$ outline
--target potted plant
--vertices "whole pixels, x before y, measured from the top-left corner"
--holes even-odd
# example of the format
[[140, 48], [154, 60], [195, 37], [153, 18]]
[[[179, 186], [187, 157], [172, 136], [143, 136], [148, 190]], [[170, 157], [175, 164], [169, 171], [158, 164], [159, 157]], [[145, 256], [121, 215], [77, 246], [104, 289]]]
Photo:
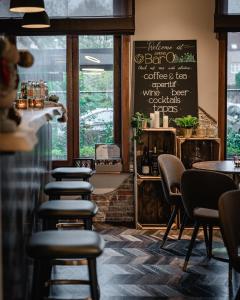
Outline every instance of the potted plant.
[[144, 128], [147, 128], [147, 126], [150, 120], [151, 119], [144, 114], [144, 113], [137, 112], [132, 116], [131, 120], [131, 124], [132, 128], [135, 128], [135, 133], [133, 137], [133, 140], [137, 140], [135, 141], [139, 144], [142, 144], [141, 138], [143, 131]]
[[190, 115], [189, 115], [181, 117], [177, 118], [176, 117], [174, 121], [177, 126], [182, 129], [183, 135], [186, 138], [190, 138], [192, 136], [192, 132], [193, 128], [195, 128], [198, 124], [198, 118]]

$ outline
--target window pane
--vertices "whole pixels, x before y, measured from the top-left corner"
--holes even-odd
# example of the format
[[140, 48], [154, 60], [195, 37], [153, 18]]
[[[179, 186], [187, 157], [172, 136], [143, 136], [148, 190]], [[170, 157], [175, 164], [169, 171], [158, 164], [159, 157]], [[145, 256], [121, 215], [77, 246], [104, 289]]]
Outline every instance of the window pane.
[[[126, 0], [45, 0], [45, 6], [46, 10], [50, 17], [101, 17], [108, 16], [106, 17], [117, 16], [125, 16], [132, 15], [132, 1]], [[9, 1], [3, 0], [5, 1], [0, 1], [0, 17], [5, 18], [13, 17], [17, 18], [22, 17], [22, 14], [14, 14], [9, 11]]]
[[228, 33], [228, 37], [227, 68], [227, 158], [231, 158], [234, 154], [240, 154], [240, 33]]
[[[30, 68], [19, 68], [20, 77], [20, 81], [37, 81], [42, 80], [47, 83], [49, 91], [49, 95], [57, 95], [59, 98], [59, 102], [63, 103], [66, 107], [66, 36], [48, 36], [50, 37], [42, 36], [24, 36], [17, 38], [18, 48], [23, 49], [28, 48], [33, 55], [35, 60], [34, 65]], [[53, 160], [67, 160], [67, 127], [66, 123], [59, 123], [55, 118], [52, 124], [52, 147], [53, 145], [52, 156]]]
[[95, 143], [113, 143], [113, 60], [113, 36], [81, 36], [79, 37], [80, 77], [80, 89], [79, 93], [80, 109], [80, 157], [94, 157], [95, 153]]
[[239, 0], [228, 0], [228, 6], [226, 7], [228, 7], [227, 11], [228, 9], [227, 13], [230, 14], [239, 14], [240, 12], [240, 4]]

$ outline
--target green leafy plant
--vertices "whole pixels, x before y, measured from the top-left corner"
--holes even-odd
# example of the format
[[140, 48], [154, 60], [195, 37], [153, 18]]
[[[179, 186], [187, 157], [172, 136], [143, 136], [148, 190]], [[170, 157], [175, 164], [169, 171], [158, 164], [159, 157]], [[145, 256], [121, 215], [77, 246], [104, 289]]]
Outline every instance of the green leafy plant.
[[132, 139], [135, 140], [138, 144], [142, 144], [141, 137], [143, 133], [143, 124], [144, 122], [148, 123], [150, 120], [151, 119], [144, 114], [144, 113], [137, 112], [132, 116], [131, 120], [131, 124], [132, 128], [136, 128], [135, 133]]
[[198, 124], [198, 118], [196, 117], [190, 116], [192, 115], [186, 115], [188, 116], [178, 117], [180, 118], [175, 118], [174, 121], [177, 126], [181, 128], [193, 128], [197, 126]]

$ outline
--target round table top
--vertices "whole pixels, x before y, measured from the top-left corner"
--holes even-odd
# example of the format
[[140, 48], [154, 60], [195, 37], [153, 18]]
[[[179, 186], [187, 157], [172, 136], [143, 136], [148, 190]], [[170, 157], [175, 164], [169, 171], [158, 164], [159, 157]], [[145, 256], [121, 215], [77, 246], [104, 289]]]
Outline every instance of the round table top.
[[237, 167], [235, 166], [233, 161], [229, 160], [225, 160], [223, 161], [206, 161], [194, 163], [192, 166], [192, 168], [197, 169], [213, 171], [225, 173], [238, 174], [240, 174], [240, 167]]

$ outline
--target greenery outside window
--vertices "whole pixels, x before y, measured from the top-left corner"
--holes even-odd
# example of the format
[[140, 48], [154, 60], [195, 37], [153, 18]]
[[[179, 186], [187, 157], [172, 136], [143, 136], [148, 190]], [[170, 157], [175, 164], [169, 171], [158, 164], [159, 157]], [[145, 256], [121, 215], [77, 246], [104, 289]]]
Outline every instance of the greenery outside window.
[[95, 144], [102, 143], [106, 144], [113, 143], [113, 130], [114, 132], [113, 123], [114, 95], [114, 81], [113, 50], [113, 36], [106, 36], [101, 35], [97, 36], [79, 36], [79, 55], [80, 63], [79, 78], [80, 82], [79, 95], [79, 120], [80, 128], [79, 132], [80, 148], [79, 146], [80, 157], [94, 157], [95, 153]]
[[227, 139], [226, 156], [229, 160], [234, 155], [240, 155], [240, 67], [240, 33], [228, 33], [228, 39], [227, 62]]

